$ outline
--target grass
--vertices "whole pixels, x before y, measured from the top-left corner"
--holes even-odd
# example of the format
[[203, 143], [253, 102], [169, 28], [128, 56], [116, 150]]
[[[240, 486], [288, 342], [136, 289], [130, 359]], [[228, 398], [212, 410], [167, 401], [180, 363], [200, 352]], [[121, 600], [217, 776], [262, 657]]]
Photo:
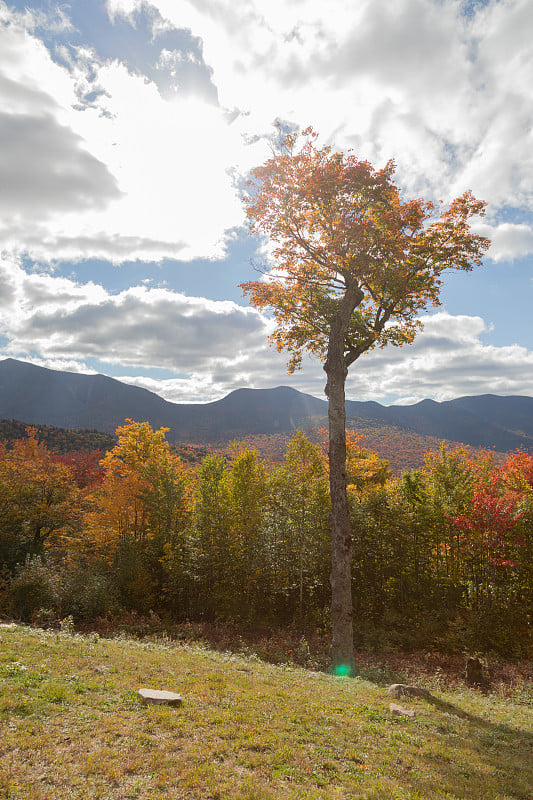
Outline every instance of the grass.
[[[239, 655], [217, 653], [194, 645], [101, 638], [19, 627], [0, 629], [0, 798], [35, 800], [149, 799], [198, 798], [205, 800], [263, 800], [357, 798], [368, 800], [421, 800], [432, 799], [533, 800], [533, 705], [530, 691], [525, 686], [511, 698], [459, 688], [449, 692], [437, 690], [433, 702], [416, 699], [402, 703], [416, 711], [415, 719], [392, 717], [385, 689], [368, 680], [333, 677], [296, 668], [271, 665]], [[183, 695], [183, 707], [141, 706], [136, 693], [140, 686], [177, 691]]]

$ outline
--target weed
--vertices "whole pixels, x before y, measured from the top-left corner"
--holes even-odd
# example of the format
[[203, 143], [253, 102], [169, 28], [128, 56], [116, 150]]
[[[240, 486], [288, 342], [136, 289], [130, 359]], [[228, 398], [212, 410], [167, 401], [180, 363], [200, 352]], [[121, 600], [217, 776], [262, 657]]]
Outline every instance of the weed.
[[44, 683], [40, 690], [40, 697], [50, 703], [57, 704], [64, 703], [67, 699], [69, 695], [67, 687], [63, 681], [58, 679], [54, 680], [51, 680]]
[[72, 615], [68, 615], [60, 621], [60, 629], [61, 633], [68, 635], [73, 635], [74, 631], [74, 620]]

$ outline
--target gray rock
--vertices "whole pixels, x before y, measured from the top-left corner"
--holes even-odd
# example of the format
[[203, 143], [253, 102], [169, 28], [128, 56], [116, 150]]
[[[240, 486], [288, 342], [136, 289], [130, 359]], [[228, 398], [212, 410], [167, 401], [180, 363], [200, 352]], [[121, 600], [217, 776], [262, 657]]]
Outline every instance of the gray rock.
[[415, 711], [412, 709], [408, 709], [394, 703], [390, 703], [389, 707], [392, 714], [399, 716], [411, 718], [415, 717]]
[[138, 693], [144, 705], [153, 704], [164, 704], [172, 706], [181, 706], [183, 701], [181, 695], [169, 691], [144, 688], [140, 688]]
[[387, 692], [388, 695], [394, 697], [399, 698], [403, 696], [429, 698], [433, 695], [427, 690], [416, 686], [401, 684], [394, 684], [388, 687]]

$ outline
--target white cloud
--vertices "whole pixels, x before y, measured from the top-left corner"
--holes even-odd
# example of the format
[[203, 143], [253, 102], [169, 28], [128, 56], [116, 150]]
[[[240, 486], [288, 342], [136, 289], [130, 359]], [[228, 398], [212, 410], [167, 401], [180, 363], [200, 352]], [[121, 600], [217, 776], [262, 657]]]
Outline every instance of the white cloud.
[[[533, 208], [533, 173], [531, 67], [533, 60], [533, 45], [530, 35], [530, 0], [492, 0], [465, 16], [465, 4], [459, 0], [443, 3], [436, 0], [333, 0], [326, 6], [317, 0], [288, 3], [281, 0], [247, 0], [236, 5], [228, 0], [182, 0], [152, 0], [162, 16], [178, 27], [186, 27], [202, 39], [205, 62], [211, 67], [221, 105], [247, 115], [242, 121], [250, 133], [265, 134], [276, 116], [304, 125], [312, 123], [323, 136], [341, 146], [353, 146], [358, 154], [380, 165], [393, 156], [397, 161], [400, 184], [411, 194], [447, 200], [469, 188], [489, 202], [492, 215], [504, 206]], [[110, 0], [111, 12], [132, 16], [142, 0]]]
[[0, 6], [0, 22], [4, 19], [8, 19], [15, 20], [29, 31], [37, 30], [51, 32], [55, 34], [73, 30], [73, 26], [63, 7], [55, 8], [49, 8], [46, 10], [25, 7], [24, 12], [20, 12], [8, 11], [7, 4], [3, 3]]
[[363, 357], [354, 365], [347, 381], [347, 393], [354, 399], [370, 399], [379, 400], [386, 396], [393, 398], [398, 402], [413, 402], [426, 398], [445, 400], [460, 396], [489, 393], [502, 394], [533, 395], [533, 352], [517, 344], [502, 347], [484, 344], [481, 337], [489, 328], [481, 318], [463, 315], [453, 316], [444, 311], [424, 318], [424, 329], [412, 346], [399, 349], [391, 348]]
[[155, 367], [189, 375], [194, 386], [206, 376], [233, 375], [235, 380], [247, 373], [255, 374], [262, 362], [270, 323], [255, 310], [229, 301], [213, 301], [187, 296], [162, 288], [132, 287], [116, 294], [107, 293], [102, 287], [91, 283], [83, 284], [44, 273], [27, 273], [14, 258], [0, 261], [0, 280], [2, 303], [0, 307], [0, 333], [10, 341], [4, 349], [5, 354], [17, 357], [39, 352], [41, 359], [85, 361], [89, 357], [104, 363], [146, 368]]
[[35, 219], [45, 220], [58, 213], [69, 213], [104, 206], [107, 200], [120, 195], [114, 180], [103, 163], [82, 148], [82, 140], [67, 127], [60, 125], [51, 115], [11, 114], [0, 112], [0, 177], [4, 191], [0, 194], [0, 211], [2, 215], [4, 230], [20, 220]]
[[491, 246], [489, 252], [490, 258], [496, 262], [509, 261], [526, 256], [533, 252], [533, 226], [523, 223], [501, 223], [496, 225], [480, 224], [476, 225], [476, 231], [487, 237], [491, 240]]
[[[2, 355], [30, 359], [47, 366], [59, 365], [70, 370], [75, 363], [81, 371], [94, 371], [85, 366], [86, 359], [96, 359], [117, 375], [117, 364], [123, 380], [159, 393], [169, 400], [189, 402], [214, 400], [241, 386], [265, 388], [283, 384], [323, 397], [324, 375], [320, 363], [307, 357], [303, 370], [290, 377], [285, 372], [286, 354], [279, 354], [266, 343], [273, 324], [254, 309], [244, 308], [232, 302], [190, 297], [166, 289], [135, 286], [113, 295], [94, 283], [83, 284], [46, 273], [27, 273], [13, 257], [0, 259], [0, 332], [8, 341]], [[441, 400], [468, 394], [533, 394], [533, 353], [518, 345], [498, 347], [482, 342], [488, 327], [482, 318], [473, 316], [453, 316], [443, 311], [424, 318], [425, 327], [412, 346], [372, 352], [362, 357], [351, 367], [346, 385], [349, 399], [363, 399], [411, 401], [428, 397]], [[150, 377], [150, 368], [166, 370], [176, 376], [161, 381]], [[131, 374], [148, 368], [148, 377]]]
[[[242, 0], [182, 0], [108, 0], [110, 19], [126, 18], [136, 25], [140, 9], [153, 9], [154, 42], [170, 30], [187, 29], [201, 41], [205, 64], [212, 69], [220, 106], [190, 91], [162, 96], [154, 81], [116, 60], [102, 61], [91, 48], [71, 48], [69, 69], [55, 63], [40, 40], [36, 15], [17, 15], [0, 0], [0, 98], [10, 110], [4, 126], [0, 175], [15, 188], [12, 207], [0, 230], [0, 246], [44, 259], [96, 257], [112, 260], [217, 257], [224, 255], [226, 231], [243, 223], [243, 214], [231, 170], [242, 173], [269, 154], [262, 136], [270, 134], [275, 117], [304, 125], [312, 123], [325, 139], [354, 150], [379, 165], [393, 156], [398, 162], [398, 181], [409, 194], [448, 199], [470, 188], [489, 204], [491, 226], [498, 224], [498, 211], [507, 207], [533, 210], [533, 99], [530, 91], [533, 44], [528, 33], [529, 0], [492, 0], [467, 17], [461, 0], [333, 0], [326, 6], [318, 0]], [[162, 37], [158, 64], [166, 70], [192, 57], [192, 51], [167, 50]], [[531, 238], [519, 233], [518, 253], [531, 252]], [[511, 244], [507, 243], [492, 250], [493, 258], [505, 258]], [[69, 27], [63, 11], [55, 17], [57, 29]], [[495, 234], [503, 242], [504, 229]]]
[[3, 196], [0, 248], [47, 260], [101, 257], [114, 261], [174, 257], [182, 259], [222, 257], [225, 249], [226, 231], [243, 222], [243, 212], [229, 168], [252, 163], [254, 148], [243, 147], [241, 132], [219, 108], [191, 95], [163, 100], [155, 84], [117, 61], [100, 62], [93, 51], [79, 48], [68, 69], [53, 62], [45, 46], [0, 4], [0, 99], [5, 109], [0, 120], [0, 183], [10, 189]]

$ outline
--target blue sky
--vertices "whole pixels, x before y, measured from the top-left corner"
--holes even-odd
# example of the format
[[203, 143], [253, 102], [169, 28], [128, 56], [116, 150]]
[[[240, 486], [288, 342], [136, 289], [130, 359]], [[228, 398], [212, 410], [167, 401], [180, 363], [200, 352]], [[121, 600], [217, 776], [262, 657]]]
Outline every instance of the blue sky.
[[531, 324], [533, 240], [533, 48], [530, 33], [530, 0], [331, 0], [327, 5], [317, 0], [157, 0], [73, 0], [69, 2], [0, 0], [0, 357], [15, 357], [53, 368], [108, 374], [150, 389], [170, 400], [192, 402], [216, 399], [241, 386], [264, 387], [287, 384], [320, 397], [324, 382], [320, 364], [307, 359], [301, 372], [287, 377], [284, 357], [266, 343], [272, 321], [247, 305], [238, 284], [256, 276], [251, 263], [265, 258], [265, 243], [247, 235], [239, 189], [249, 169], [267, 159], [276, 119], [301, 127], [312, 124], [324, 141], [355, 152], [379, 167], [392, 157], [397, 162], [397, 179], [406, 196], [448, 201], [468, 189], [488, 203], [487, 217], [476, 226], [493, 241], [484, 266], [469, 274], [449, 273], [442, 292], [442, 307], [424, 316], [425, 329], [413, 346], [367, 354], [352, 367], [346, 388], [349, 398], [403, 403], [484, 393], [533, 395], [533, 328]]

